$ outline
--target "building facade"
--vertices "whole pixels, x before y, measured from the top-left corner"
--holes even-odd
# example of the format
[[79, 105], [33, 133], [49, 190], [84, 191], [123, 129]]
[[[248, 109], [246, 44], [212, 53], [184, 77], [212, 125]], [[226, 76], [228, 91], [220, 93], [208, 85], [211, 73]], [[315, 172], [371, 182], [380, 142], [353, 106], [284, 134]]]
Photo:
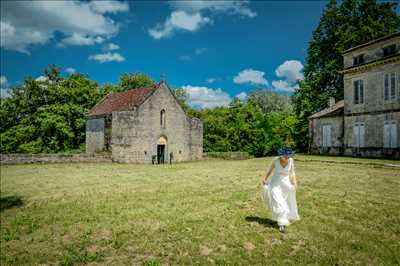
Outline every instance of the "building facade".
[[195, 160], [202, 159], [203, 147], [203, 127], [200, 119], [188, 117], [165, 83], [161, 82], [157, 86], [130, 90], [125, 92], [109, 94], [87, 113], [86, 138], [86, 153], [92, 153], [110, 151], [112, 155], [112, 159], [117, 162], [138, 163], [164, 163], [172, 159], [173, 162]]
[[343, 118], [344, 100], [335, 103], [335, 99], [331, 98], [329, 103], [329, 107], [324, 109], [321, 111], [310, 116], [309, 121], [309, 125], [310, 135], [312, 138], [312, 142], [311, 149], [313, 153], [322, 154], [328, 154], [339, 155], [343, 153], [344, 131], [344, 116]]
[[[343, 53], [344, 63], [344, 68], [341, 72], [344, 79], [344, 93], [343, 114], [337, 115], [337, 121], [331, 123], [327, 120], [322, 119], [326, 125], [330, 124], [332, 128], [338, 128], [343, 118], [342, 127], [342, 144], [336, 141], [336, 136], [325, 129], [312, 127], [313, 123], [316, 124], [314, 115], [310, 117], [310, 130], [313, 140], [311, 149], [315, 152], [322, 153], [329, 153], [358, 156], [375, 157], [387, 157], [400, 158], [400, 152], [400, 37], [400, 33], [396, 33], [350, 49]], [[332, 142], [324, 143], [332, 149], [323, 148], [318, 140], [330, 138]], [[334, 145], [342, 145], [341, 149], [333, 149]]]

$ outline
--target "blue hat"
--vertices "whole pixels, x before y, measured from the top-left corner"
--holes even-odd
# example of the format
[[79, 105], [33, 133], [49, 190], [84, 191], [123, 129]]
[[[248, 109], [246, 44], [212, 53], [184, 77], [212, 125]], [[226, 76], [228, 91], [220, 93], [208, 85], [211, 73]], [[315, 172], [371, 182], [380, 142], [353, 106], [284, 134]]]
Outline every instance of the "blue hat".
[[294, 151], [292, 149], [284, 147], [285, 148], [280, 148], [278, 151], [278, 155], [281, 156], [286, 156], [290, 157], [294, 156]]

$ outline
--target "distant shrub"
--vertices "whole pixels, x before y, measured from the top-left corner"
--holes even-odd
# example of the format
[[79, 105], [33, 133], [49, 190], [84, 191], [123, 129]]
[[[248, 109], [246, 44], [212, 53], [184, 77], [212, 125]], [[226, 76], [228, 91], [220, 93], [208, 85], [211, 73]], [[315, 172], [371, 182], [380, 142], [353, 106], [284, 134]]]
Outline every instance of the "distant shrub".
[[229, 160], [243, 160], [253, 158], [249, 153], [245, 152], [206, 152], [208, 153], [204, 153], [204, 157], [215, 158], [217, 158]]
[[6, 197], [0, 197], [0, 211], [2, 211], [9, 208], [21, 206], [23, 203], [21, 197], [17, 196], [8, 196]]

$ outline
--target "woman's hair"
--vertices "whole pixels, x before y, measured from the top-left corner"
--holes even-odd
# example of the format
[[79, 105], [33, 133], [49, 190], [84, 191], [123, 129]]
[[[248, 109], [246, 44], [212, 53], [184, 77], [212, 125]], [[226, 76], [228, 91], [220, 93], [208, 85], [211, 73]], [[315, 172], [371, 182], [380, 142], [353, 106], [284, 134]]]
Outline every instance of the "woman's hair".
[[281, 148], [278, 151], [278, 155], [280, 156], [284, 156], [293, 157], [294, 155], [294, 151], [292, 149], [285, 147]]

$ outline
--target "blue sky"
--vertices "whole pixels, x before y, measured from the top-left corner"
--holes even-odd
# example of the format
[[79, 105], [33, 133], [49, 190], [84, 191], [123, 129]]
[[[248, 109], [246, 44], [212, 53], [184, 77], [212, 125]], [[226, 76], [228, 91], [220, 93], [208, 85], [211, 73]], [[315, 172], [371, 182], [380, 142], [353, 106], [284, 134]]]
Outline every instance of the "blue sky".
[[228, 104], [232, 97], [244, 98], [247, 92], [256, 88], [267, 88], [281, 92], [291, 93], [296, 86], [296, 80], [302, 78], [302, 68], [305, 62], [307, 46], [313, 30], [317, 25], [326, 2], [318, 1], [208, 2], [204, 1], [188, 2], [161, 2], [151, 1], [129, 2], [65, 2], [61, 1], [49, 2], [2, 2], [1, 3], [1, 85], [3, 92], [22, 81], [26, 76], [39, 77], [47, 64], [56, 64], [64, 69], [65, 74], [73, 72], [85, 73], [100, 84], [117, 82], [120, 75], [125, 72], [144, 72], [158, 81], [161, 73], [165, 73], [168, 85], [183, 87], [189, 92], [191, 105], [209, 107]]

